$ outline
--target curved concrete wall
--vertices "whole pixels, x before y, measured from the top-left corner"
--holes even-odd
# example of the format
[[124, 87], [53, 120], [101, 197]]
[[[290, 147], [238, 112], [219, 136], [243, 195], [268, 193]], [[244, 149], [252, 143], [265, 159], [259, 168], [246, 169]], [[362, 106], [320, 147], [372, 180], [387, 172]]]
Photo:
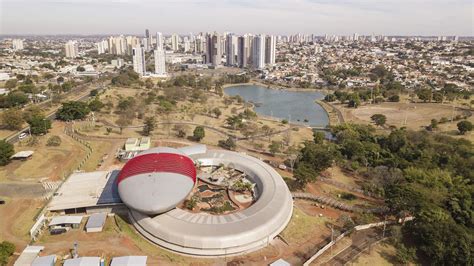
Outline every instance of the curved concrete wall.
[[205, 213], [192, 213], [179, 209], [172, 210], [154, 217], [135, 211], [130, 211], [130, 217], [137, 230], [150, 240], [159, 245], [176, 252], [196, 256], [225, 256], [246, 253], [265, 246], [285, 228], [291, 218], [293, 207], [293, 202], [290, 191], [281, 177], [272, 167], [253, 157], [229, 151], [209, 151], [204, 154], [197, 154], [190, 157], [204, 165], [230, 165], [236, 169], [244, 172], [257, 183], [259, 194], [258, 200], [248, 208], [239, 212], [223, 215], [212, 215]]

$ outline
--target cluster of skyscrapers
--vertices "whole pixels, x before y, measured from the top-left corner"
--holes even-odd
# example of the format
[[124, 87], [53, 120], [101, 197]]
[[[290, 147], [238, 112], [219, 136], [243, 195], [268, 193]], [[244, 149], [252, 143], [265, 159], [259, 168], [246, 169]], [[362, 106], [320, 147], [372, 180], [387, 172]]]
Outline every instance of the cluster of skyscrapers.
[[274, 36], [261, 34], [257, 35], [247, 34], [239, 36], [231, 33], [220, 34], [216, 32], [212, 33], [202, 33], [195, 35], [191, 33], [185, 36], [181, 36], [177, 34], [173, 34], [167, 38], [164, 38], [163, 33], [157, 32], [155, 39], [147, 29], [144, 37], [130, 36], [114, 36], [96, 43], [98, 54], [107, 53], [118, 55], [132, 55], [133, 59], [134, 70], [141, 75], [145, 75], [146, 70], [145, 53], [153, 51], [155, 62], [155, 75], [164, 76], [166, 75], [165, 63], [166, 49], [175, 53], [184, 53], [198, 55], [202, 55], [202, 62], [213, 67], [218, 67], [222, 65], [245, 68], [263, 69], [267, 66], [275, 64], [277, 38]]

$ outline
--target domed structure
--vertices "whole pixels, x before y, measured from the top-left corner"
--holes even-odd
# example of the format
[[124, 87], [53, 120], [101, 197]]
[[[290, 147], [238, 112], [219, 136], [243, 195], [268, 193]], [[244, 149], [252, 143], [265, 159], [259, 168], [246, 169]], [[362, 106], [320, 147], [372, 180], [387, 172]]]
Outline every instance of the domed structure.
[[176, 207], [179, 203], [185, 199], [192, 190], [196, 181], [196, 169], [192, 160], [180, 150], [169, 148], [158, 147], [143, 152], [127, 162], [121, 171], [117, 179], [118, 185], [118, 192], [123, 202], [130, 208], [145, 214], [154, 215], [168, 211]]

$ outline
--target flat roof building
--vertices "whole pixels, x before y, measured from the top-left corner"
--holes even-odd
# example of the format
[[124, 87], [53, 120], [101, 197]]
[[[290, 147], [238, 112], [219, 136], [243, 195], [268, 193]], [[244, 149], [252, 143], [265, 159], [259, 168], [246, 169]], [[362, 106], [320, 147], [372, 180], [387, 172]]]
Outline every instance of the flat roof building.
[[32, 262], [31, 266], [54, 266], [56, 262], [57, 259], [56, 255], [50, 255], [48, 256], [38, 257]]
[[124, 256], [122, 257], [114, 257], [111, 262], [110, 266], [146, 266], [147, 258], [147, 256]]
[[33, 262], [38, 256], [38, 255], [44, 248], [44, 246], [30, 246], [28, 245], [22, 252], [19, 257], [15, 262], [13, 265], [16, 266], [31, 266]]
[[69, 259], [65, 260], [63, 266], [100, 266], [101, 258], [99, 257], [81, 257], [79, 258]]
[[86, 232], [90, 233], [91, 232], [100, 232], [102, 231], [106, 221], [107, 215], [106, 213], [94, 213], [96, 214], [92, 214], [89, 218], [86, 225]]

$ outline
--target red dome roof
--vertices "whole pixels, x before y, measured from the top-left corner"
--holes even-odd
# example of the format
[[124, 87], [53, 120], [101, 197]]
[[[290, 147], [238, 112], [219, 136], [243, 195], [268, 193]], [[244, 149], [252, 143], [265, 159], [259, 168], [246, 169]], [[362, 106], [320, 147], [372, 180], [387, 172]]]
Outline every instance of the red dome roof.
[[119, 183], [129, 177], [141, 174], [161, 172], [166, 172], [170, 173], [181, 174], [190, 178], [196, 183], [196, 169], [192, 160], [188, 157], [183, 155], [172, 153], [151, 153], [137, 156], [128, 161], [120, 172], [117, 181]]

